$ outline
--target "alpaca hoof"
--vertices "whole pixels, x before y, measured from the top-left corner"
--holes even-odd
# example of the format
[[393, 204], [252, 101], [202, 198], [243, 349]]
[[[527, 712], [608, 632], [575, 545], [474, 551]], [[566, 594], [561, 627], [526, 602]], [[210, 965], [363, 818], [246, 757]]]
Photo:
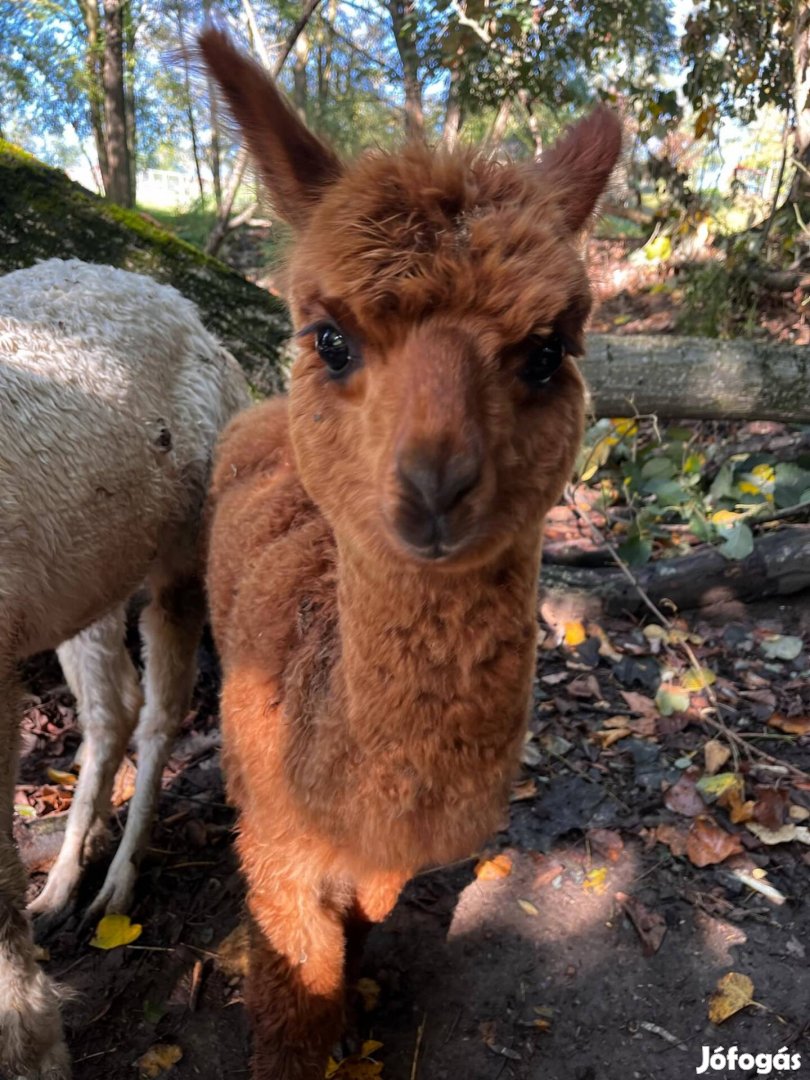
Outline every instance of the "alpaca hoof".
[[70, 1080], [71, 1074], [69, 1054], [64, 1042], [56, 987], [40, 969], [6, 973], [0, 966], [0, 1075], [9, 1075], [15, 1080]]
[[137, 870], [128, 858], [119, 860], [120, 848], [118, 853], [111, 864], [102, 887], [87, 911], [82, 921], [82, 926], [86, 927], [95, 920], [107, 914], [122, 914], [127, 912], [131, 905], [134, 888], [137, 878]]
[[61, 875], [58, 867], [54, 867], [43, 889], [28, 906], [28, 913], [33, 918], [35, 931], [38, 937], [48, 934], [62, 925], [71, 915], [75, 908], [75, 894], [79, 879], [79, 873]]

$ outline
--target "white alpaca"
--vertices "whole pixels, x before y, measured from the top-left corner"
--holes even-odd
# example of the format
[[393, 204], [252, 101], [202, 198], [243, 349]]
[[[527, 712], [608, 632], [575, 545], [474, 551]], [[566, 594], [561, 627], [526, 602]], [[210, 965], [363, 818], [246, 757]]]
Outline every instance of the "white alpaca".
[[[226, 421], [250, 401], [245, 381], [236, 362], [203, 327], [195, 307], [173, 289], [125, 271], [73, 261], [53, 260], [0, 277], [0, 1073], [61, 1080], [71, 1073], [62, 1037], [56, 991], [35, 963], [30, 928], [23, 908], [24, 876], [11, 840], [13, 787], [18, 763], [19, 687], [16, 670], [20, 658], [57, 646], [66, 679], [76, 695], [84, 735], [81, 772], [60, 855], [32, 911], [47, 918], [71, 902], [92, 837], [107, 821], [113, 778], [134, 729], [138, 752], [138, 777], [124, 834], [93, 910], [122, 911], [128, 906], [158, 794], [161, 775], [176, 728], [187, 710], [195, 676], [195, 655], [204, 617], [201, 514], [215, 440]], [[124, 645], [124, 604], [146, 582], [151, 598], [141, 617], [145, 664], [143, 691]]]

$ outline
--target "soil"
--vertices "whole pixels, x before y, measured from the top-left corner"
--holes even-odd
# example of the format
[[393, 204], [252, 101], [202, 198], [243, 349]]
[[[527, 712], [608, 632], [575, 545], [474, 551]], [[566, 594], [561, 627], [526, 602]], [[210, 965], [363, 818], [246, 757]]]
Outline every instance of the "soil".
[[[473, 860], [422, 875], [408, 886], [392, 916], [370, 935], [361, 972], [380, 999], [361, 1021], [362, 1034], [383, 1044], [374, 1054], [387, 1080], [686, 1080], [702, 1062], [702, 1047], [738, 1045], [743, 1052], [772, 1053], [787, 1045], [807, 1063], [794, 1076], [810, 1076], [809, 849], [798, 842], [767, 847], [715, 807], [711, 811], [726, 831], [742, 838], [742, 854], [702, 869], [656, 840], [653, 830], [666, 822], [686, 829], [692, 821], [667, 808], [661, 794], [691, 762], [698, 765], [711, 731], [694, 711], [649, 725], [609, 746], [596, 735], [610, 715], [629, 712], [621, 691], [652, 693], [662, 654], [651, 656], [637, 624], [615, 618], [598, 627], [622, 656], [599, 656], [597, 633], [575, 648], [558, 643], [562, 629], [543, 622], [531, 738], [508, 826], [480, 858], [504, 854], [507, 875], [490, 881]], [[241, 995], [243, 889], [231, 841], [233, 818], [223, 796], [216, 717], [217, 676], [209, 642], [201, 651], [201, 676], [195, 704], [165, 775], [160, 809], [131, 915], [144, 929], [137, 943], [105, 952], [89, 946], [90, 933], [75, 916], [45, 940], [47, 968], [65, 988], [64, 1009], [77, 1080], [115, 1080], [136, 1075], [133, 1065], [155, 1043], [179, 1045], [183, 1057], [165, 1074], [175, 1080], [248, 1076], [249, 1036]], [[711, 626], [697, 615], [688, 621], [727, 701], [761, 678], [779, 712], [808, 714], [810, 596], [728, 612]], [[46, 766], [69, 768], [78, 738], [71, 702], [54, 659], [40, 656], [28, 672], [38, 696], [24, 724], [25, 754], [18, 797], [37, 807], [37, 821], [16, 823], [34, 894], [60, 839], [59, 785], [42, 784]], [[760, 704], [739, 710], [728, 723], [761, 733], [755, 745], [806, 769], [810, 736], [780, 738], [764, 724], [769, 705], [760, 693]], [[707, 1002], [720, 976], [732, 970], [752, 977], [755, 1002], [718, 1027], [707, 1018]], [[764, 661], [758, 643], [767, 631], [804, 636], [805, 650], [791, 662]], [[761, 868], [787, 901], [778, 906], [742, 884], [732, 871], [743, 864]], [[746, 782], [788, 783], [783, 773], [759, 774], [752, 762], [740, 762]], [[103, 864], [90, 867], [83, 885], [79, 912], [102, 881]], [[790, 792], [795, 806], [810, 807], [810, 785], [796, 781]], [[641, 936], [625, 912], [639, 901], [648, 922]], [[705, 1074], [715, 1078], [756, 1075], [738, 1070]]]

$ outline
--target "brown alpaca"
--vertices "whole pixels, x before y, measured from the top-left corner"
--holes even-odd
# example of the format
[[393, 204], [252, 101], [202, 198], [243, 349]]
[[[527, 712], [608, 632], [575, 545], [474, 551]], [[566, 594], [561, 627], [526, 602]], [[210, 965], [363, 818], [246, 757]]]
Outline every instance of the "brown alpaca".
[[414, 143], [398, 153], [372, 152], [345, 166], [300, 123], [267, 77], [217, 30], [201, 37], [201, 52], [233, 110], [278, 208], [294, 229], [287, 288], [298, 341], [289, 398], [272, 400], [237, 417], [220, 443], [211, 499], [209, 582], [212, 619], [224, 672], [222, 711], [229, 793], [240, 810], [239, 845], [254, 930], [247, 998], [254, 1026], [254, 1077], [258, 1080], [321, 1080], [327, 1051], [341, 1031], [347, 925], [385, 918], [404, 883], [418, 870], [471, 854], [500, 825], [528, 718], [536, 636], [536, 591], [543, 521], [570, 474], [582, 431], [585, 392], [575, 364], [591, 297], [576, 241], [619, 156], [619, 121], [602, 109], [577, 125], [537, 164], [500, 165], [473, 151], [441, 152]]

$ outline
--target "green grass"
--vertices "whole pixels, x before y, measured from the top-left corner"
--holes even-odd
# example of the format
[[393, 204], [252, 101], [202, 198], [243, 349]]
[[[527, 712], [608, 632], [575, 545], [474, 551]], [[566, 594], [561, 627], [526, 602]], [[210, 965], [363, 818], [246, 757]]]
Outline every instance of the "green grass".
[[216, 213], [212, 205], [202, 205], [199, 200], [188, 209], [181, 211], [161, 209], [139, 204], [139, 209], [153, 217], [161, 226], [175, 235], [198, 248], [203, 249], [216, 219]]

